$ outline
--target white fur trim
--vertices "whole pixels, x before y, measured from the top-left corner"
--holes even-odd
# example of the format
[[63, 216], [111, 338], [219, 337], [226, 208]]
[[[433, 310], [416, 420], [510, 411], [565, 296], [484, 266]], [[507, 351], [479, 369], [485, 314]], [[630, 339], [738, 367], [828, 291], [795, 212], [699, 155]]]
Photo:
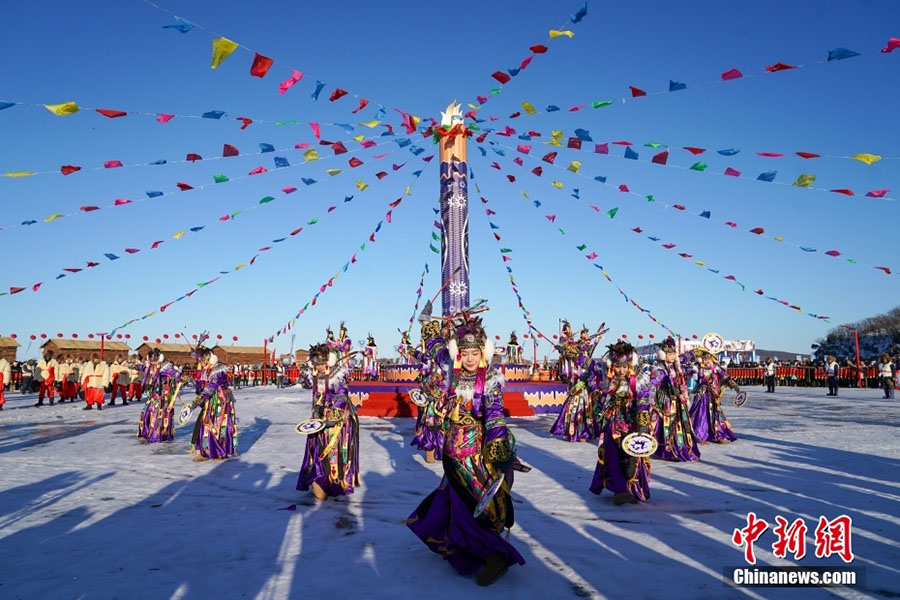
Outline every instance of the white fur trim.
[[456, 361], [459, 354], [459, 350], [458, 345], [455, 339], [452, 339], [448, 342], [447, 347], [451, 360]]
[[162, 363], [164, 361], [164, 357], [165, 358], [163, 353], [160, 353], [159, 356], [158, 362]]
[[209, 361], [210, 366], [214, 366], [218, 364], [219, 361], [218, 356], [213, 353], [210, 353], [208, 361]]
[[494, 345], [492, 339], [486, 339], [482, 350], [483, 352], [483, 360], [486, 365], [490, 365], [493, 359], [494, 353]]
[[328, 355], [327, 364], [329, 368], [333, 367], [337, 362], [337, 354], [334, 352], [329, 352]]
[[666, 356], [666, 354], [662, 349], [658, 350], [656, 355], [659, 360], [665, 360]]

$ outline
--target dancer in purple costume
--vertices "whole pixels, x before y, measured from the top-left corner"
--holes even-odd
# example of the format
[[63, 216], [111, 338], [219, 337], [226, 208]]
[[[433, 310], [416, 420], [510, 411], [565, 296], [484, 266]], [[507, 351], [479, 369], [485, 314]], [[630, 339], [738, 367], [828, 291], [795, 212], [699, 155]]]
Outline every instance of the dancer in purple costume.
[[685, 374], [678, 356], [675, 340], [670, 336], [660, 344], [659, 359], [652, 373], [650, 384], [653, 388], [655, 401], [652, 416], [652, 432], [658, 443], [658, 447], [652, 458], [684, 462], [700, 460], [700, 451], [693, 430], [689, 413], [690, 396], [687, 387]]
[[433, 343], [429, 344], [430, 339], [445, 339], [449, 336], [442, 336], [440, 321], [430, 321], [422, 324], [422, 340], [425, 352], [411, 346], [407, 347], [406, 352], [416, 360], [422, 363], [419, 379], [422, 392], [427, 400], [427, 405], [419, 406], [415, 430], [415, 437], [411, 440], [411, 445], [426, 452], [426, 462], [432, 463], [436, 460], [442, 460], [444, 440], [443, 425], [445, 415], [446, 385], [450, 375], [449, 368], [453, 362], [444, 344]]
[[638, 380], [634, 372], [634, 348], [627, 342], [622, 341], [608, 347], [612, 367], [607, 386], [603, 393], [606, 400], [600, 416], [601, 433], [598, 448], [598, 460], [590, 487], [592, 493], [601, 494], [604, 488], [614, 493], [613, 502], [617, 505], [647, 501], [650, 495], [650, 459], [630, 456], [622, 448], [622, 438], [633, 432], [649, 433], [650, 419], [650, 390], [644, 379]]
[[170, 361], [165, 361], [162, 353], [156, 348], [149, 351], [147, 363], [137, 366], [140, 373], [142, 389], [146, 395], [146, 403], [141, 413], [137, 435], [140, 440], [149, 443], [174, 440], [174, 407], [182, 386], [182, 374]]
[[[565, 341], [559, 346], [561, 367], [559, 372], [561, 381], [567, 384], [567, 395], [558, 417], [550, 431], [553, 435], [563, 436], [567, 442], [585, 442], [599, 436], [600, 432], [597, 420], [597, 409], [594, 405], [593, 392], [599, 389], [605, 378], [604, 365], [591, 360], [593, 352], [602, 337], [602, 330], [591, 336], [586, 326], [581, 330], [580, 339], [576, 341], [571, 338], [571, 328], [566, 320], [564, 329]], [[571, 364], [563, 365], [564, 361]]]
[[312, 417], [326, 421], [326, 427], [317, 433], [308, 435], [305, 452], [296, 489], [306, 491], [312, 488], [313, 494], [320, 501], [329, 497], [352, 494], [355, 486], [359, 486], [359, 424], [355, 409], [349, 397], [347, 360], [339, 360], [339, 349], [321, 343], [309, 348], [310, 373], [307, 377], [313, 394]]
[[198, 362], [195, 378], [195, 389], [197, 396], [192, 405], [201, 407], [192, 441], [195, 462], [210, 459], [224, 459], [237, 454], [237, 435], [235, 411], [235, 400], [231, 391], [228, 387], [227, 368], [218, 362], [218, 358], [211, 350], [201, 345], [195, 351]]
[[[420, 504], [407, 521], [409, 527], [432, 551], [442, 555], [459, 574], [468, 574], [478, 571], [477, 584], [488, 586], [506, 572], [509, 565], [525, 563], [522, 556], [501, 534], [504, 528], [509, 528], [515, 523], [510, 491], [513, 482], [512, 471], [517, 463], [514, 438], [507, 428], [503, 410], [502, 373], [488, 367], [488, 360], [493, 354], [493, 346], [482, 328], [480, 319], [462, 312], [462, 321], [449, 342], [441, 335], [427, 337], [426, 348], [434, 356], [454, 361], [448, 367], [447, 416], [444, 422], [445, 439], [443, 457], [444, 475], [438, 487]], [[482, 514], [474, 518], [474, 511], [490, 486], [500, 477], [503, 483]], [[428, 302], [420, 320], [430, 321], [431, 307]]]
[[697, 381], [693, 403], [689, 411], [691, 423], [696, 438], [702, 445], [708, 442], [727, 443], [738, 439], [725, 415], [721, 405], [721, 398], [726, 388], [739, 389], [736, 383], [732, 381], [727, 372], [716, 363], [716, 356], [701, 346], [695, 349], [693, 353], [700, 365], [696, 367]]

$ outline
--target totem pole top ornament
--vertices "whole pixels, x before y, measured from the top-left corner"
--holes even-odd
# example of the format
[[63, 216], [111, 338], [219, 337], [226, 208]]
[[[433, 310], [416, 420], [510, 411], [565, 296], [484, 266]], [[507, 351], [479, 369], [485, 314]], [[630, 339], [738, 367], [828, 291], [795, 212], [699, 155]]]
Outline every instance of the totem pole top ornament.
[[461, 110], [461, 106], [457, 101], [453, 101], [447, 108], [446, 112], [441, 112], [441, 126], [444, 127], [452, 127], [451, 128], [457, 124], [463, 124], [463, 115]]

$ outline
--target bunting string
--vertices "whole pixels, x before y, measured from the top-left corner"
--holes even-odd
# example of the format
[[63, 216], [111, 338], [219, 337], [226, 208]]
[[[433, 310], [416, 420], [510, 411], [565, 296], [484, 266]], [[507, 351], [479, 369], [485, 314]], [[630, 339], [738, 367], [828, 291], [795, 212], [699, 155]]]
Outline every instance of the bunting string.
[[[658, 203], [655, 194], [642, 194], [634, 191], [625, 183], [617, 185], [608, 182], [606, 176], [599, 175], [592, 177], [581, 172], [581, 163], [575, 160], [566, 167], [555, 164], [556, 153], [552, 152], [540, 159], [527, 155], [531, 161], [547, 164], [561, 172], [570, 173], [619, 192], [644, 199], [649, 203], [656, 205], [662, 210], [672, 208], [679, 212], [711, 220], [711, 210], [704, 210], [698, 213], [688, 210], [687, 205], [677, 204]], [[807, 254], [823, 254], [830, 257], [836, 257], [843, 256], [843, 251], [832, 249], [822, 252], [813, 247], [799, 244], [786, 240], [784, 236], [767, 234], [764, 227], [758, 226], [747, 230], [748, 233], [775, 241], [798, 249]], [[854, 258], [846, 258], [847, 263], [870, 267], [881, 271], [888, 275], [892, 275], [894, 271], [890, 266], [876, 265], [860, 261]], [[502, 148], [491, 148], [500, 156], [506, 156], [504, 148], [512, 151], [516, 150], [502, 144], [494, 143]], [[540, 178], [543, 173], [543, 166], [540, 164], [530, 172]], [[561, 191], [565, 186], [562, 181], [550, 181], [551, 186]], [[737, 230], [738, 226], [736, 221], [724, 221], [724, 225], [730, 229]], [[479, 146], [483, 156], [487, 156], [487, 152], [483, 146]], [[515, 175], [507, 175], [507, 180], [511, 177], [515, 180]]]
[[[326, 292], [328, 288], [332, 287], [341, 274], [347, 271], [350, 265], [357, 263], [359, 259], [359, 254], [366, 250], [367, 244], [376, 242], [376, 236], [385, 221], [390, 225], [392, 221], [392, 211], [399, 206], [403, 198], [402, 196], [396, 200], [388, 204], [389, 209], [383, 220], [379, 220], [368, 237], [350, 257], [338, 271], [325, 283], [319, 286], [319, 289], [303, 307], [275, 333], [268, 337], [268, 342], [274, 343], [275, 338], [293, 329], [296, 324], [296, 320], [317, 304], [320, 296]], [[422, 171], [413, 172], [414, 177], [413, 182], [406, 186], [404, 195], [411, 196], [414, 183], [420, 176]]]
[[[595, 205], [588, 205], [579, 195], [572, 195], [580, 204], [593, 210], [598, 216], [603, 214], [616, 225], [623, 227], [647, 239], [662, 249], [669, 251], [676, 248], [677, 244], [663, 241], [660, 237], [647, 234], [641, 226], [632, 227], [615, 219], [619, 208], [615, 207], [605, 212]], [[680, 252], [676, 254], [684, 259], [689, 260], [694, 264], [707, 272], [739, 286], [743, 293], [748, 287], [732, 274], [723, 275], [721, 270], [708, 265], [707, 261], [694, 258], [693, 254], [686, 252]], [[803, 315], [804, 311], [800, 306], [774, 296], [765, 295], [764, 289], [756, 289], [755, 294], [778, 303]], [[519, 193], [527, 200], [531, 202], [534, 207], [539, 210], [542, 205], [541, 201], [530, 197], [525, 191], [520, 189]], [[806, 315], [825, 322], [829, 322], [830, 317], [806, 311]], [[544, 214], [548, 221], [556, 223], [557, 214]], [[588, 245], [583, 243], [575, 246], [579, 252], [584, 252]], [[592, 251], [584, 256], [589, 260], [595, 259], [597, 255]], [[515, 186], [514, 181], [509, 182]]]
[[[44, 175], [59, 175], [66, 176], [81, 172], [94, 171], [98, 172], [109, 171], [113, 169], [128, 169], [141, 167], [174, 165], [179, 164], [195, 164], [199, 162], [210, 162], [230, 158], [259, 156], [270, 153], [283, 153], [295, 150], [304, 150], [314, 146], [312, 142], [306, 141], [295, 144], [291, 147], [276, 148], [272, 143], [260, 142], [256, 145], [261, 149], [257, 152], [242, 152], [233, 144], [224, 143], [221, 155], [211, 156], [205, 152], [205, 157], [195, 152], [188, 152], [184, 159], [157, 159], [152, 161], [127, 164], [115, 159], [105, 160], [101, 165], [84, 167], [76, 164], [65, 164], [56, 169], [33, 170], [27, 171], [13, 171], [2, 173], [5, 179], [39, 176]], [[319, 146], [333, 146], [346, 150], [344, 143], [357, 142], [364, 148], [369, 148], [379, 144], [375, 140], [362, 135], [346, 138], [333, 142], [322, 139], [319, 133], [317, 140]], [[276, 163], [284, 163], [285, 159], [281, 158]], [[392, 131], [389, 135], [395, 135]]]
[[[720, 175], [734, 180], [753, 181], [822, 192], [837, 193], [847, 196], [856, 196], [855, 192], [848, 188], [833, 189], [816, 187], [812, 185], [818, 177], [813, 174], [802, 173], [791, 184], [786, 181], [776, 181], [777, 171], [765, 171], [754, 177], [732, 167], [728, 167], [723, 171], [709, 171], [709, 164], [703, 161], [695, 161], [689, 166], [669, 163], [670, 152], [663, 144], [649, 143], [655, 153], [650, 160], [640, 158], [640, 153], [633, 149], [634, 144], [626, 140], [600, 143], [593, 143], [589, 132], [578, 128], [578, 137], [570, 137], [564, 147], [562, 143], [563, 136], [562, 131], [554, 131], [552, 141], [544, 143], [574, 151], [591, 152], [585, 145], [593, 145], [593, 154], [624, 159], [686, 171], [701, 172]], [[881, 160], [882, 156], [866, 153], [859, 153], [852, 156], [842, 157], [857, 160], [866, 164], [872, 164]], [[891, 189], [877, 189], [866, 192], [866, 197], [893, 202], [897, 199], [887, 196]], [[523, 154], [530, 154], [533, 148], [531, 144], [518, 144], [514, 151]], [[716, 151], [723, 156], [732, 156], [741, 152], [732, 148]], [[705, 148], [684, 147], [685, 150], [696, 156], [705, 152]], [[542, 159], [548, 162], [555, 161], [558, 151], [552, 151], [545, 154]], [[610, 145], [625, 147], [622, 155], [610, 153]], [[817, 158], [818, 154], [801, 152], [796, 155], [809, 155], [804, 158]], [[487, 143], [493, 145], [494, 139], [487, 139]], [[505, 152], [499, 153], [495, 150], [498, 155], [505, 156]], [[503, 131], [496, 135], [506, 135]], [[480, 135], [477, 139], [486, 139]]]
[[[526, 69], [536, 56], [546, 53], [549, 48], [549, 42], [559, 37], [573, 38], [575, 34], [572, 30], [564, 29], [570, 24], [579, 24], [588, 13], [586, 0], [575, 13], [570, 15], [568, 20], [556, 29], [549, 30], [548, 36], [543, 43], [533, 45], [529, 47], [530, 54], [516, 67], [496, 71], [490, 76], [500, 84], [500, 86], [504, 86]], [[493, 96], [500, 94], [501, 87], [491, 89], [489, 95], [477, 96], [478, 105], [467, 103], [471, 111], [465, 114], [473, 119], [475, 112]]]
[[[27, 219], [16, 225], [0, 226], [0, 230], [17, 228], [53, 222], [63, 218], [92, 213], [103, 208], [112, 208], [145, 202], [178, 194], [185, 191], [200, 190], [221, 184], [266, 174], [270, 171], [262, 166], [257, 166], [245, 175], [230, 177], [224, 174], [214, 174], [212, 183], [201, 184], [180, 182], [175, 183], [177, 190], [164, 191], [156, 190], [147, 190], [142, 198], [117, 198], [110, 204], [104, 206], [92, 205], [81, 206], [78, 211], [67, 213], [54, 213], [43, 219]], [[303, 162], [291, 164], [285, 157], [274, 156], [275, 169], [293, 169], [315, 161], [332, 159], [343, 154], [356, 154], [365, 150], [387, 144], [389, 139], [373, 145], [364, 144], [349, 151], [342, 142], [327, 142], [333, 152], [332, 156], [320, 157], [316, 148], [310, 148], [303, 143], [296, 146], [301, 146]], [[399, 147], [409, 146], [409, 151], [416, 155], [421, 154], [425, 149], [407, 143]], [[366, 163], [357, 158], [351, 158], [348, 163], [352, 169]], [[332, 176], [342, 173], [342, 169], [327, 169], [325, 174]], [[309, 178], [300, 178], [306, 186], [313, 184], [316, 180]], [[287, 185], [282, 191], [289, 193], [295, 189]], [[372, 156], [373, 160], [384, 158], [385, 154]]]
[[[245, 45], [222, 36], [214, 32], [193, 20], [187, 20], [175, 14], [170, 10], [155, 3], [150, 0], [142, 0], [147, 4], [160, 11], [167, 13], [175, 19], [176, 23], [162, 26], [185, 34], [194, 28], [202, 30], [213, 37], [212, 42], [212, 55], [211, 68], [216, 69], [232, 53], [239, 48], [253, 55], [253, 60], [251, 64], [249, 74], [255, 77], [264, 78], [272, 66], [276, 65], [290, 72], [290, 76], [279, 84], [278, 93], [283, 94], [300, 83], [304, 76], [303, 72], [277, 59], [272, 59]], [[369, 104], [370, 100], [350, 90], [336, 86], [328, 97], [330, 102], [336, 102], [345, 96], [349, 96], [355, 99], [357, 107], [350, 113], [355, 114], [361, 111]], [[321, 93], [328, 84], [313, 74], [307, 73], [309, 79], [316, 79], [315, 88], [311, 95], [312, 101], [318, 101]], [[397, 108], [392, 108], [406, 118], [410, 114]]]
[[[425, 278], [429, 271], [428, 259], [430, 252], [434, 252], [440, 255], [440, 251], [435, 248], [433, 244], [434, 241], [440, 241], [440, 234], [435, 232], [440, 230], [440, 224], [436, 219], [430, 231], [429, 248], [429, 253], [426, 253], [426, 260], [424, 261], [423, 270], [420, 277], [420, 281], [416, 293], [416, 301], [408, 324], [407, 334], [411, 334], [414, 324], [416, 316], [419, 311], [419, 307], [424, 288]], [[431, 207], [436, 216], [440, 213], [440, 209]]]
[[[732, 68], [722, 72], [717, 79], [712, 79], [690, 86], [692, 89], [713, 86], [736, 80], [771, 75], [781, 72], [801, 69], [861, 56], [869, 56], [881, 53], [887, 54], [900, 47], [900, 38], [891, 37], [880, 50], [873, 49], [862, 53], [840, 47], [830, 50], [825, 58], [795, 65], [779, 62], [765, 66], [764, 70], [744, 74], [740, 69]], [[664, 95], [687, 89], [689, 85], [682, 81], [670, 80], [667, 89], [649, 92], [635, 86], [628, 86], [628, 94], [618, 99], [610, 99], [587, 101], [565, 109], [569, 112], [577, 112], [586, 108], [598, 109], [626, 103], [636, 99]], [[517, 111], [506, 117], [507, 119], [551, 113], [563, 110], [558, 105], [550, 104], [543, 110], [536, 109], [530, 102], [523, 102], [522, 111]], [[489, 117], [493, 120], [501, 120], [502, 118]]]
[[[179, 240], [189, 233], [198, 233], [211, 225], [235, 220], [240, 214], [248, 212], [269, 204], [275, 200], [275, 196], [267, 195], [256, 203], [233, 211], [205, 224], [184, 229], [177, 232], [171, 238], [175, 240]], [[62, 273], [56, 276], [56, 280], [62, 279], [69, 274], [74, 274], [82, 271], [86, 268], [98, 267], [101, 263], [97, 261], [86, 261], [86, 267], [82, 268], [64, 268]], [[110, 262], [117, 260], [126, 256], [137, 254], [142, 249], [133, 247], [124, 249], [124, 254], [104, 253], [105, 258]], [[10, 286], [10, 292], [0, 292], [0, 295], [12, 295], [21, 292], [28, 288], [14, 286]], [[356, 189], [361, 192], [369, 188], [369, 184], [362, 180], [358, 180], [355, 184]], [[156, 249], [166, 240], [155, 240], [149, 247], [150, 251]], [[286, 187], [281, 190], [284, 196], [297, 191], [295, 187]], [[379, 181], [388, 176], [387, 171], [380, 171], [375, 175]], [[37, 292], [42, 286], [44, 282], [39, 282], [31, 286], [32, 292]], [[407, 163], [395, 164], [391, 168], [395, 171], [403, 168]], [[303, 178], [306, 185], [313, 185], [317, 181], [309, 178]], [[344, 197], [345, 204], [353, 199], [353, 195]], [[334, 211], [337, 205], [329, 207], [328, 213]], [[308, 224], [313, 224], [319, 219], [315, 219]], [[329, 174], [338, 176], [339, 172]], [[386, 155], [379, 155], [380, 159]]]

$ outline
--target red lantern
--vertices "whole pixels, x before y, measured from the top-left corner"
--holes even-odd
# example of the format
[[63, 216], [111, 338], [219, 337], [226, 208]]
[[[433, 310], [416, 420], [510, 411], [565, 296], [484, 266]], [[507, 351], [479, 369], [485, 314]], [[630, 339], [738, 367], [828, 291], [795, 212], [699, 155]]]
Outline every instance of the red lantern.
[[17, 338], [17, 334], [15, 333], [11, 333], [13, 334], [10, 334], [11, 339], [15, 339]]
[[88, 336], [91, 340], [92, 339], [94, 338], [94, 334], [93, 333], [89, 333]]
[[77, 339], [78, 338], [78, 334], [77, 333], [73, 333], [72, 336], [73, 339]]
[[628, 336], [626, 334], [622, 334], [622, 338], [625, 339], [627, 339]]
[[558, 339], [558, 335], [557, 334], [553, 334], [553, 339]]
[[46, 339], [47, 338], [47, 334], [45, 333], [41, 333], [40, 336], [42, 339]]
[[148, 336], [144, 335], [142, 339], [146, 342], [149, 339]]
[[178, 339], [180, 338], [180, 335], [180, 334], [178, 333], [174, 334], [174, 336], [177, 340]]
[[638, 339], [643, 339], [643, 335], [639, 334], [638, 337]]
[[694, 334], [692, 335], [693, 339], [697, 339], [698, 338], [697, 334]]
[[238, 337], [233, 335], [232, 340], [236, 342], [237, 340], [238, 342]]
[[523, 339], [529, 339], [529, 334], [523, 334]]
[[61, 333], [57, 333], [57, 337], [59, 338], [63, 338], [63, 334], [60, 332]]
[[654, 335], [653, 334], [649, 334], [649, 338], [652, 339], [654, 339]]
[[126, 334], [124, 335], [125, 339], [130, 339], [130, 334]]
[[168, 334], [163, 334], [163, 339], [167, 339], [169, 338]]
[[32, 340], [36, 340], [36, 335], [32, 334], [30, 336], [31, 341]]
[[499, 335], [495, 335], [495, 340], [499, 340], [498, 341], [500, 340], [500, 336]]
[[217, 339], [221, 340], [223, 336], [221, 334], [217, 334]]
[[117, 334], [117, 339], [122, 339], [122, 334]]
[[161, 343], [161, 340], [158, 338], [157, 337], [155, 341], [157, 344]]
[[197, 334], [193, 334], [192, 336], [194, 340], [198, 339], [198, 335]]

